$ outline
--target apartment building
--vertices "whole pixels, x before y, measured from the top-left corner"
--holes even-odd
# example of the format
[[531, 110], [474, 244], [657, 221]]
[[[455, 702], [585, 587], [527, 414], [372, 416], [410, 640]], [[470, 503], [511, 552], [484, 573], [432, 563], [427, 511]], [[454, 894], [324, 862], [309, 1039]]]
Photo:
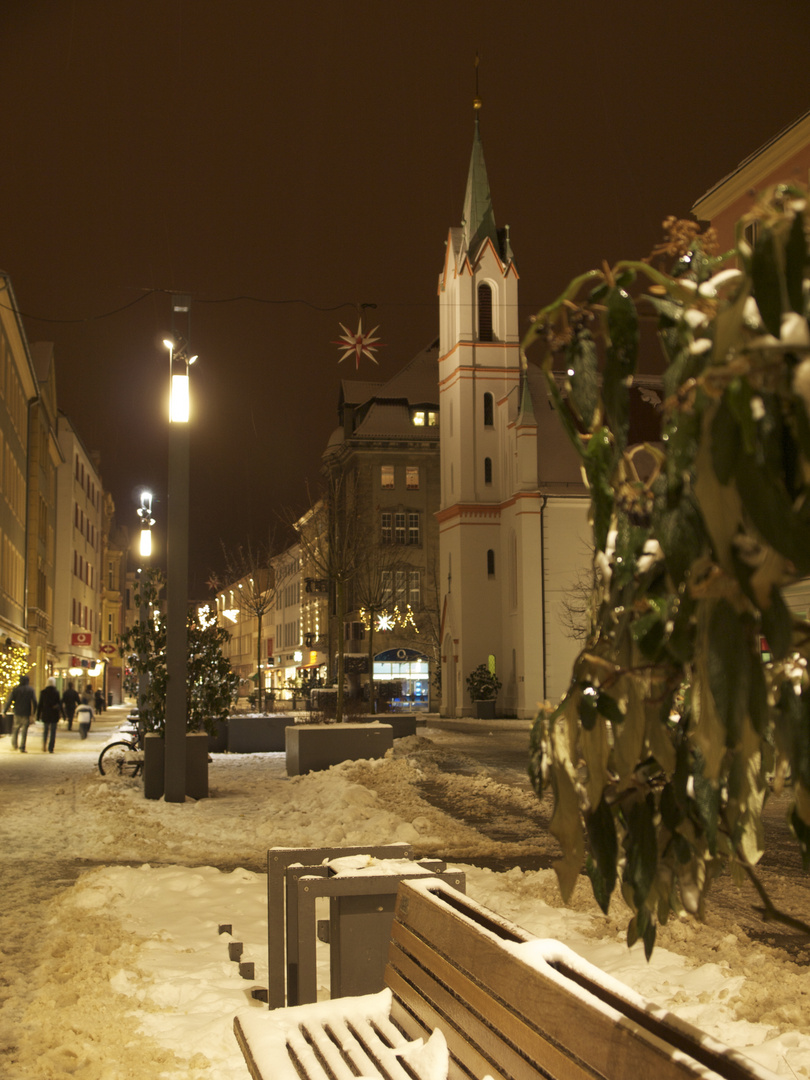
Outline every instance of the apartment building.
[[57, 534], [59, 538], [55, 562], [54, 614], [55, 636], [60, 668], [81, 682], [96, 680], [103, 674], [100, 651], [102, 623], [103, 547], [103, 492], [97, 465], [68, 418], [61, 412], [58, 417], [57, 436], [63, 459], [57, 474]]

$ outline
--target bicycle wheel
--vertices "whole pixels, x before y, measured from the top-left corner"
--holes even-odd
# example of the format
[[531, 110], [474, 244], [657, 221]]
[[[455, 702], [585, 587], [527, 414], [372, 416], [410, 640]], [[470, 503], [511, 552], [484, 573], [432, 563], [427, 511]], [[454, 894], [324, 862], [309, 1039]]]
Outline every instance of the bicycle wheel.
[[132, 743], [125, 741], [119, 741], [106, 745], [99, 755], [98, 766], [101, 775], [116, 775], [135, 776], [139, 774], [142, 766], [141, 752]]

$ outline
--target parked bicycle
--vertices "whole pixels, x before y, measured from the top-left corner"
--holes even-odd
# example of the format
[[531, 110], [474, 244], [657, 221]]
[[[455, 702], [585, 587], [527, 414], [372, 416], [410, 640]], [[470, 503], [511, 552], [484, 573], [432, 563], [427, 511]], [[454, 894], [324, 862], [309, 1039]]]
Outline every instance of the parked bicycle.
[[130, 721], [119, 730], [118, 737], [103, 748], [98, 759], [98, 768], [101, 776], [114, 775], [137, 777], [143, 770], [143, 732], [139, 725]]

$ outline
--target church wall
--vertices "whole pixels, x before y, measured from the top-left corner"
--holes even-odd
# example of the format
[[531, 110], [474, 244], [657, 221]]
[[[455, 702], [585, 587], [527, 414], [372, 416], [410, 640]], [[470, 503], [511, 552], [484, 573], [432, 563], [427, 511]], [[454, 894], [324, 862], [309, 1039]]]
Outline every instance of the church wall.
[[549, 497], [545, 508], [543, 526], [543, 586], [546, 612], [545, 675], [544, 697], [555, 703], [565, 692], [570, 682], [573, 664], [584, 642], [570, 637], [565, 625], [565, 605], [567, 600], [571, 607], [582, 607], [583, 587], [587, 587], [591, 579], [592, 547], [592, 533], [587, 519], [589, 503], [587, 496], [577, 497]]
[[543, 502], [541, 497], [535, 492], [517, 500], [505, 510], [502, 519], [504, 578], [502, 582], [503, 624], [503, 661], [501, 665], [504, 686], [501, 692], [500, 705], [504, 714], [520, 717], [534, 717], [538, 700], [542, 697], [543, 675], [543, 588], [541, 550]]

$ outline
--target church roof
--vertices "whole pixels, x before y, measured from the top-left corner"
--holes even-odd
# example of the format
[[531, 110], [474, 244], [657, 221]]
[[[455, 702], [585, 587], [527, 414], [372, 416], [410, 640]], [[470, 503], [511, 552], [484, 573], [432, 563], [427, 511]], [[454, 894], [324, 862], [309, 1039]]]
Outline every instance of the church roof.
[[463, 215], [464, 245], [472, 260], [484, 242], [489, 237], [497, 251], [501, 251], [495, 219], [480, 133], [479, 115], [476, 111], [474, 137], [464, 202]]

